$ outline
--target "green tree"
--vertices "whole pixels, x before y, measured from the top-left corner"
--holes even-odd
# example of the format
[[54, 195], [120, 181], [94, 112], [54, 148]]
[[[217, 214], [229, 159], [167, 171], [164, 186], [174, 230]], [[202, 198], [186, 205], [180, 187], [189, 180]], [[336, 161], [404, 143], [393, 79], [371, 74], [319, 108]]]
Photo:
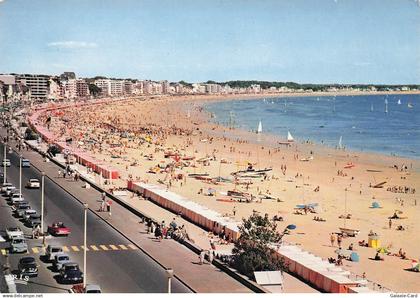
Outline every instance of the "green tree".
[[284, 235], [276, 232], [276, 224], [268, 219], [268, 215], [262, 216], [255, 213], [247, 219], [244, 218], [242, 224], [239, 228], [240, 236], [233, 250], [234, 262], [234, 266], [240, 273], [245, 275], [252, 279], [254, 279], [253, 271], [270, 271], [283, 270], [284, 266], [284, 260], [269, 247], [270, 244], [279, 243]]
[[91, 95], [96, 96], [100, 94], [101, 90], [101, 88], [100, 88], [94, 84], [89, 84], [88, 87], [89, 87], [89, 91]]

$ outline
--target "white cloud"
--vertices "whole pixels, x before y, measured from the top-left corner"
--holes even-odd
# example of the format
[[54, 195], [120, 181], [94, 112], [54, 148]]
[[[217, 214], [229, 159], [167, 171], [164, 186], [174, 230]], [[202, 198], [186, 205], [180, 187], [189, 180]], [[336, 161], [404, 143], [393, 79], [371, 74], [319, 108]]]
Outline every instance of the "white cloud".
[[93, 48], [97, 47], [97, 44], [93, 42], [75, 41], [57, 41], [55, 42], [51, 42], [46, 45], [49, 47], [59, 48], [66, 49], [72, 49], [89, 48]]

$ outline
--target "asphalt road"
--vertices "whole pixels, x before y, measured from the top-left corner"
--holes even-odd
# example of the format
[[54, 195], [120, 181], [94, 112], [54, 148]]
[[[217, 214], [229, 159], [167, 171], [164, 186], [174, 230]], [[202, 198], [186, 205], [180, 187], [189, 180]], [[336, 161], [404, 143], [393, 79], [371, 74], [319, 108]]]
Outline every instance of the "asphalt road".
[[[138, 293], [167, 293], [167, 279], [165, 270], [94, 214], [88, 210], [87, 246], [89, 250], [87, 254], [87, 283], [99, 284], [103, 292]], [[71, 234], [67, 237], [54, 237], [47, 239], [47, 243], [65, 247], [72, 261], [77, 262], [83, 271], [83, 233], [84, 213], [82, 205], [47, 177], [45, 177], [45, 213], [44, 229], [54, 221], [61, 221], [71, 228]], [[51, 271], [51, 264], [43, 262], [42, 240], [27, 239], [29, 250], [28, 254], [34, 256], [40, 266], [38, 277], [32, 278], [26, 285], [17, 284], [18, 293], [34, 293], [65, 292], [72, 286], [59, 284], [56, 278], [59, 273]], [[5, 228], [19, 226], [29, 238], [32, 230], [12, 216], [12, 211], [5, 198], [0, 196], [0, 234], [5, 235]], [[7, 178], [14, 186], [19, 187], [19, 159], [16, 153], [8, 154], [8, 157], [11, 161], [11, 167], [7, 167]], [[41, 189], [27, 189], [23, 187], [23, 196], [37, 212], [41, 214]], [[22, 185], [24, 186], [31, 177], [41, 180], [41, 174], [35, 168], [22, 168]], [[172, 279], [172, 292], [190, 292], [190, 290], [177, 280]], [[17, 262], [26, 254], [10, 254], [8, 258], [12, 269], [17, 269]], [[8, 248], [8, 243], [0, 243], [0, 249]], [[3, 145], [0, 147], [1, 160], [3, 157]]]

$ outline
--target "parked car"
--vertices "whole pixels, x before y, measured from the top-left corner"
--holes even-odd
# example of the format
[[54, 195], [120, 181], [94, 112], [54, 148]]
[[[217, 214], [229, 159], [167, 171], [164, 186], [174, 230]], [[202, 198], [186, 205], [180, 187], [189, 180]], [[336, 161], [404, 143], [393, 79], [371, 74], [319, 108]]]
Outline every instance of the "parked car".
[[20, 237], [24, 237], [23, 231], [18, 227], [8, 227], [10, 228], [6, 228], [6, 234], [8, 239], [11, 240], [14, 238]]
[[73, 292], [76, 293], [102, 293], [99, 285], [91, 284], [87, 284], [85, 288], [83, 288], [83, 284], [77, 284], [72, 287]]
[[14, 237], [11, 241], [10, 247], [10, 251], [13, 253], [18, 253], [27, 252], [28, 250], [28, 246], [24, 237], [20, 236], [16, 237]]
[[15, 203], [25, 201], [24, 197], [21, 195], [16, 193], [14, 194], [10, 197], [10, 201], [13, 206]]
[[10, 164], [10, 159], [3, 159], [2, 166], [5, 167], [3, 166], [10, 167], [11, 163]]
[[70, 263], [63, 264], [63, 265], [60, 271], [60, 278], [61, 282], [70, 283], [79, 283], [83, 281], [83, 274], [79, 268], [78, 264], [77, 263], [69, 262]]
[[25, 221], [29, 227], [33, 227], [40, 226], [41, 224], [41, 215], [35, 214], [31, 214]]
[[19, 206], [14, 207], [14, 212], [18, 218], [22, 217], [26, 210], [30, 210], [31, 208], [29, 204], [25, 201], [18, 205]]
[[3, 193], [3, 195], [9, 197], [11, 194], [16, 192], [16, 187], [12, 186], [7, 186], [9, 187], [6, 187]]
[[2, 183], [1, 185], [1, 189], [0, 189], [2, 193], [4, 193], [7, 187], [12, 186], [13, 186], [12, 183], [6, 182], [7, 183]]
[[62, 253], [63, 253], [63, 251], [62, 247], [58, 246], [48, 245], [46, 249], [45, 255], [48, 261], [53, 261], [56, 255]]
[[31, 216], [33, 215], [37, 215], [37, 211], [33, 209], [27, 209], [29, 210], [25, 210], [22, 215], [23, 220], [26, 222], [30, 217]]
[[58, 271], [60, 271], [63, 265], [70, 262], [70, 258], [66, 253], [60, 252], [56, 252], [53, 261], [53, 268]]
[[29, 180], [26, 185], [27, 188], [36, 189], [40, 188], [40, 181], [37, 179], [29, 179]]
[[26, 168], [30, 167], [30, 161], [27, 159], [23, 158], [22, 161], [22, 167], [26, 167]]
[[69, 235], [71, 231], [70, 228], [66, 227], [62, 222], [55, 222], [50, 226], [48, 226], [48, 233], [55, 236], [61, 235], [65, 235], [65, 236]]
[[18, 270], [20, 274], [24, 276], [35, 277], [38, 275], [38, 266], [34, 257], [24, 257], [20, 259], [18, 265]]

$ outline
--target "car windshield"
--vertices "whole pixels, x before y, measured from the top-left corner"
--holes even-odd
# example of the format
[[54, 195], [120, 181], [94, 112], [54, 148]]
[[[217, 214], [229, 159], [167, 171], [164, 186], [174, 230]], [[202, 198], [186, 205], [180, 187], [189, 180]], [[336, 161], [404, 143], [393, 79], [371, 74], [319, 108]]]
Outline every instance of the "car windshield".
[[57, 259], [60, 261], [65, 261], [69, 260], [69, 257], [67, 256], [61, 256]]
[[66, 266], [66, 270], [68, 270], [73, 271], [78, 270], [78, 266], [76, 265], [69, 265], [71, 266]]
[[23, 264], [27, 264], [34, 263], [35, 261], [35, 259], [31, 257], [27, 257], [29, 258], [25, 258], [21, 259], [21, 263]]
[[13, 243], [16, 244], [24, 243], [24, 240], [22, 239], [15, 239], [14, 238]]
[[54, 252], [60, 252], [61, 250], [61, 248], [52, 248], [51, 251]]

